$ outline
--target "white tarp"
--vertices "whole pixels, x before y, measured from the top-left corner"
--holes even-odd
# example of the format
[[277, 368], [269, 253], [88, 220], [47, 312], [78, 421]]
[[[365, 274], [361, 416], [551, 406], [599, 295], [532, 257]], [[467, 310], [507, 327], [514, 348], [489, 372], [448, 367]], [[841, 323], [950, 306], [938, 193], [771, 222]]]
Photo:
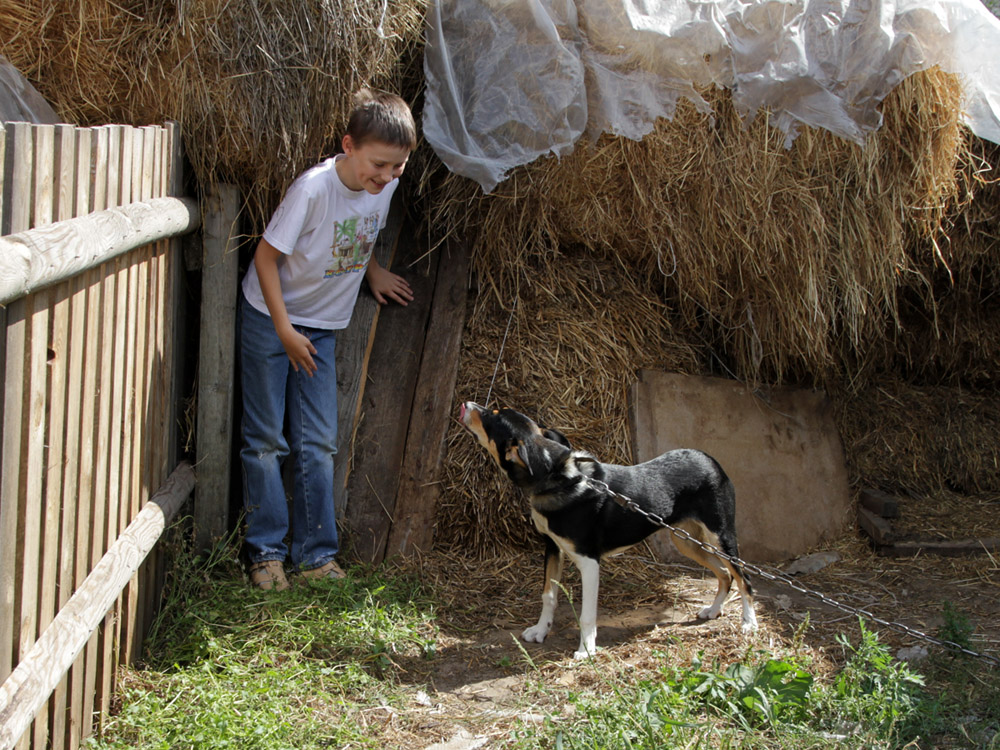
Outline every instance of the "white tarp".
[[858, 144], [882, 123], [876, 106], [905, 77], [935, 65], [964, 78], [966, 123], [980, 137], [1000, 144], [1000, 21], [977, 0], [553, 0], [434, 0], [429, 11], [424, 65], [427, 84], [423, 118], [423, 133], [449, 169], [476, 180], [489, 193], [514, 168], [546, 154], [567, 155], [583, 133], [594, 139], [604, 131], [640, 140], [660, 117], [672, 118], [679, 97], [686, 97], [707, 113], [709, 106], [696, 90], [713, 84], [731, 89], [735, 106], [746, 119], [765, 107], [790, 146], [801, 124], [827, 129]]
[[6, 58], [0, 55], [0, 122], [15, 121], [44, 124], [59, 123], [59, 118], [51, 107], [37, 91]]

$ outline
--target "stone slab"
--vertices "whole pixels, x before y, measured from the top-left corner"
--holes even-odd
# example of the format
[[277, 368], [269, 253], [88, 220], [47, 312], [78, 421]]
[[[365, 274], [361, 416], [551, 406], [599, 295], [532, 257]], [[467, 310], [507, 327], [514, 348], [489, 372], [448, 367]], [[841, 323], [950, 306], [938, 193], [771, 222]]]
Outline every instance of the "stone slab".
[[[738, 381], [641, 370], [631, 391], [630, 414], [634, 460], [641, 463], [674, 448], [695, 448], [712, 455], [735, 483], [740, 556], [751, 562], [771, 562], [787, 560], [809, 552], [819, 544], [842, 533], [854, 517], [842, 445], [832, 415], [831, 403], [822, 391], [776, 388], [756, 394]], [[665, 560], [681, 559], [664, 532], [650, 540], [655, 553]]]

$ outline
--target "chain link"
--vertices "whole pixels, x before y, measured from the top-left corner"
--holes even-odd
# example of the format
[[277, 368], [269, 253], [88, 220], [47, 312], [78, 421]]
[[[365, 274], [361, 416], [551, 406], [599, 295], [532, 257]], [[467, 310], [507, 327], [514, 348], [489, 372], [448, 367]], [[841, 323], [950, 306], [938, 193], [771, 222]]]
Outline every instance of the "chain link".
[[932, 636], [901, 623], [885, 620], [866, 610], [841, 603], [820, 592], [807, 588], [788, 575], [774, 569], [770, 571], [731, 555], [714, 546], [697, 539], [683, 529], [670, 525], [659, 516], [642, 508], [632, 499], [613, 490], [603, 481], [588, 477], [589, 482], [610, 494], [618, 504], [637, 512], [651, 522], [692, 543], [707, 552], [736, 564], [748, 571], [767, 580], [785, 584], [805, 596], [846, 613], [863, 617], [882, 626], [904, 634], [975, 658], [1000, 667], [1000, 659], [990, 655], [971, 650], [957, 643]]

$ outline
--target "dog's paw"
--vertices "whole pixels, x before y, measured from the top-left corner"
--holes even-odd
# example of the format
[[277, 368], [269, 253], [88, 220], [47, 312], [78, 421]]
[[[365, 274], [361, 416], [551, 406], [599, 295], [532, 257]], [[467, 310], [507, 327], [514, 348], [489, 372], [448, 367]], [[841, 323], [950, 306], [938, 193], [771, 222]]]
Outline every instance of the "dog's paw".
[[743, 618], [741, 628], [743, 633], [750, 633], [755, 632], [758, 628], [758, 623], [756, 617], [752, 616], [751, 618]]
[[542, 624], [539, 624], [525, 629], [522, 633], [522, 639], [527, 642], [542, 643], [545, 639], [549, 630], [549, 627]]
[[708, 620], [717, 618], [720, 614], [720, 610], [713, 607], [714, 606], [710, 606], [704, 608], [698, 612], [697, 616], [699, 619]]
[[596, 648], [592, 651], [588, 651], [585, 647], [574, 652], [573, 657], [574, 660], [579, 660], [594, 656], [596, 652]]

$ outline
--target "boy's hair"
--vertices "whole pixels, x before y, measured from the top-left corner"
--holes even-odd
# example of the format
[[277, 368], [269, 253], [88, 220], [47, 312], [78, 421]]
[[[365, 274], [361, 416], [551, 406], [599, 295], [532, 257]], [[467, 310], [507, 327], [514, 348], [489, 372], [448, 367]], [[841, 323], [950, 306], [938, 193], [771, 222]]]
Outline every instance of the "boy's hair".
[[386, 92], [363, 89], [354, 95], [354, 107], [347, 126], [347, 133], [357, 147], [368, 141], [377, 141], [412, 150], [416, 148], [417, 143], [415, 122], [409, 107], [400, 96]]

